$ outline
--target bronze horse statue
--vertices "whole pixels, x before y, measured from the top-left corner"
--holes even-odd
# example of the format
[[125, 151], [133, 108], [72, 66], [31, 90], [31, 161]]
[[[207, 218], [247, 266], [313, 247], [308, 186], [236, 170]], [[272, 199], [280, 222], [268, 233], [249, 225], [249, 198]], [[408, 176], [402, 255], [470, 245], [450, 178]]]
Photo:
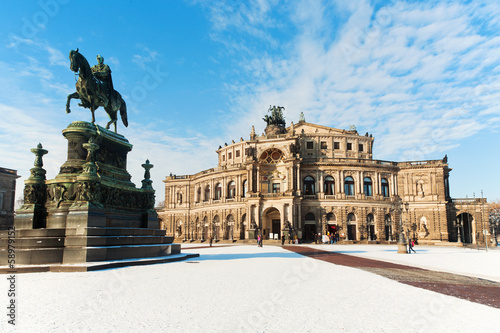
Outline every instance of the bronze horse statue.
[[69, 56], [71, 62], [70, 69], [79, 74], [79, 78], [76, 84], [76, 92], [68, 95], [66, 107], [66, 112], [70, 114], [70, 99], [81, 99], [79, 105], [90, 109], [92, 116], [92, 123], [95, 124], [95, 110], [100, 106], [104, 107], [111, 120], [106, 124], [106, 129], [109, 129], [110, 125], [114, 124], [115, 133], [117, 130], [117, 111], [119, 110], [124, 125], [128, 127], [126, 104], [119, 93], [114, 90], [110, 93], [116, 97], [108, 97], [103, 83], [94, 76], [91, 68], [85, 57], [78, 52], [78, 49], [70, 51]]

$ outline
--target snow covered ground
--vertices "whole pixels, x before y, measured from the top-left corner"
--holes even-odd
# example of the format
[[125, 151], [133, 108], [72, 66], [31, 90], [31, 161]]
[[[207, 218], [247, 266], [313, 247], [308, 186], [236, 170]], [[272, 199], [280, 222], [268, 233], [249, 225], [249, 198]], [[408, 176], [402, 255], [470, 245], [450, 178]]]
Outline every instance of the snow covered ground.
[[350, 245], [346, 246], [342, 245], [310, 245], [312, 247], [327, 251], [331, 251], [373, 259], [391, 262], [438, 271], [447, 272], [469, 276], [477, 277], [500, 282], [500, 247], [495, 247], [491, 248], [486, 252], [484, 247], [479, 250], [476, 248], [468, 248], [444, 246], [415, 246], [414, 248], [417, 254], [406, 255], [397, 253], [397, 248], [393, 245]]
[[[238, 246], [191, 249], [185, 248], [182, 252], [197, 252], [202, 256], [187, 261], [147, 266], [139, 266], [84, 273], [40, 273], [17, 275], [16, 322], [15, 328], [7, 323], [7, 300], [8, 281], [2, 277], [0, 285], [0, 301], [5, 314], [1, 316], [0, 331], [7, 332], [299, 332], [499, 332], [500, 310], [406, 285], [360, 270], [308, 258], [286, 251], [279, 247], [264, 245], [263, 249], [256, 246]], [[494, 278], [500, 279], [498, 267], [500, 251], [476, 252], [459, 248], [417, 247], [418, 255], [396, 255], [396, 246], [341, 246], [317, 245], [318, 248], [419, 266]]]

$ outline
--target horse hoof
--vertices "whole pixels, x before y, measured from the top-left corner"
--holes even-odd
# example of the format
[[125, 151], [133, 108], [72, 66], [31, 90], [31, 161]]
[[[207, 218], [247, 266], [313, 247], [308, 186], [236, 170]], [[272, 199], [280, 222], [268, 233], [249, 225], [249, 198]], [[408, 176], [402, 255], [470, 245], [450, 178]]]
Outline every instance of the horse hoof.
[[72, 112], [71, 111], [70, 109], [66, 109], [66, 113], [68, 114]]

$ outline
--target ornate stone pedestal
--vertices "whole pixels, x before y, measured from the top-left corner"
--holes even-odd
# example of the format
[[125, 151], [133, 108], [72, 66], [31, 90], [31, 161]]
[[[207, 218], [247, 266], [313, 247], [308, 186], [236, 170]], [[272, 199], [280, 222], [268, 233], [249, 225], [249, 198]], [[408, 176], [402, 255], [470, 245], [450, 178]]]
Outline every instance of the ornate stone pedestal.
[[[127, 153], [133, 148], [125, 137], [90, 123], [78, 121], [70, 124], [62, 133], [68, 141], [67, 161], [61, 166], [59, 174], [52, 180], [45, 180], [45, 172], [42, 168], [42, 156], [48, 153], [40, 145], [31, 151], [36, 154], [35, 168], [31, 169], [31, 176], [25, 183], [24, 204], [18, 211], [14, 223], [16, 231], [16, 264], [56, 264], [77, 263], [163, 256], [180, 253], [180, 244], [172, 244], [173, 238], [165, 236], [165, 231], [159, 229], [159, 221], [154, 207], [155, 194], [150, 177], [150, 169], [154, 166], [148, 162], [142, 165], [145, 169], [145, 178], [142, 182], [142, 188], [138, 188], [130, 181], [131, 177], [126, 169]], [[4, 250], [0, 252], [0, 263], [7, 263], [7, 254]], [[0, 233], [0, 244], [5, 242], [6, 235]]]

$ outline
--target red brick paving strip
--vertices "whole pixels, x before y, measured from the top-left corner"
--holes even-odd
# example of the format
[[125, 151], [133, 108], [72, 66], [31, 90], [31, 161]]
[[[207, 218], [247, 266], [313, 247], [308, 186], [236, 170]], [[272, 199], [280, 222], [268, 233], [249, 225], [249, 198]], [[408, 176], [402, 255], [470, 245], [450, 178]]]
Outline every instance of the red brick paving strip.
[[491, 307], [500, 308], [500, 283], [483, 279], [442, 272], [428, 270], [414, 267], [376, 260], [358, 257], [344, 254], [319, 250], [304, 246], [283, 246], [284, 249], [306, 256], [316, 259], [339, 265], [356, 268], [371, 272], [405, 284], [424, 289], [486, 305]]

